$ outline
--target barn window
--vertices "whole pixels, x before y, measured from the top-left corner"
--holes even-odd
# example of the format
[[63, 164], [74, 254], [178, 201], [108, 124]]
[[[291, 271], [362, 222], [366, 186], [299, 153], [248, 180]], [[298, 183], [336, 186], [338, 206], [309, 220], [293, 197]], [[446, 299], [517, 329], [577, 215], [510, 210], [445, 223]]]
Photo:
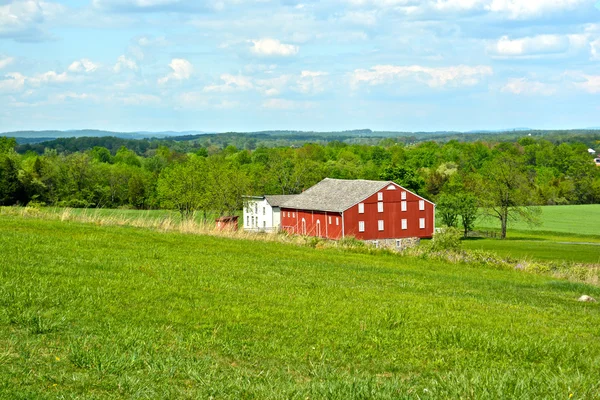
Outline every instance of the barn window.
[[378, 229], [379, 231], [383, 231], [384, 229], [384, 220], [379, 220], [378, 223]]
[[306, 221], [303, 217], [302, 222], [302, 235], [306, 235], [307, 231], [306, 225]]
[[364, 212], [364, 203], [359, 203], [358, 206], [358, 212], [359, 214], [363, 214]]
[[290, 212], [287, 212], [287, 216], [290, 217]]
[[420, 229], [425, 229], [425, 218], [420, 218], [419, 221], [419, 225]]
[[320, 220], [317, 220], [316, 226], [317, 232], [316, 232], [318, 237], [322, 236], [321, 235], [321, 225]]
[[296, 217], [295, 212], [292, 212], [292, 217], [295, 218]]
[[365, 230], [365, 222], [363, 221], [359, 221], [359, 232], [364, 232]]
[[425, 204], [424, 200], [420, 200], [419, 203], [419, 210], [425, 210]]
[[330, 216], [328, 217], [329, 221], [328, 220], [329, 224], [332, 224], [332, 217]]
[[401, 211], [407, 211], [407, 203], [406, 201], [402, 201], [401, 204]]
[[336, 217], [336, 225], [339, 225], [339, 217]]
[[407, 230], [407, 221], [406, 219], [402, 219], [401, 223], [402, 227], [403, 230]]
[[406, 198], [407, 196], [405, 191], [402, 191], [401, 194], [401, 200], [406, 200]]
[[382, 213], [383, 211], [384, 205], [383, 207], [384, 203], [382, 202], [378, 202], [378, 212]]
[[389, 185], [387, 188], [387, 190], [396, 190], [396, 187], [393, 185]]

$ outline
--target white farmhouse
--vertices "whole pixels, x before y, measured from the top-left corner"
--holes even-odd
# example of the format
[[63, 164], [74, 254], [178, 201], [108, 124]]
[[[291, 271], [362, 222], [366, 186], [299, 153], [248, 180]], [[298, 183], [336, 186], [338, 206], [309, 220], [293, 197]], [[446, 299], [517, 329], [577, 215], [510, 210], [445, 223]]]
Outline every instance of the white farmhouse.
[[248, 196], [244, 198], [243, 222], [244, 230], [249, 231], [256, 231], [275, 232], [279, 230], [281, 221], [280, 210], [280, 206], [286, 201], [296, 195], [266, 195], [264, 196]]

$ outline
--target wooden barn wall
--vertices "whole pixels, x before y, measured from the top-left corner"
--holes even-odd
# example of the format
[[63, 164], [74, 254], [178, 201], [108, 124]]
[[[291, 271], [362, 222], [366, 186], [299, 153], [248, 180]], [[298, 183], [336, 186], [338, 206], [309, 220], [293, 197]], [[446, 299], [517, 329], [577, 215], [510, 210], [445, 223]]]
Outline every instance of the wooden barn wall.
[[[407, 207], [406, 211], [401, 211], [401, 192], [406, 191], [397, 185], [395, 190], [382, 189], [384, 208], [382, 213], [378, 212], [378, 197], [377, 193], [364, 200], [364, 214], [358, 214], [358, 204], [347, 210], [344, 214], [345, 234], [353, 236], [361, 240], [394, 239], [410, 237], [428, 238], [432, 237], [434, 230], [434, 205], [425, 200], [425, 210], [419, 211], [419, 202], [421, 198], [407, 191], [406, 197]], [[425, 218], [425, 229], [419, 229], [419, 218]], [[365, 221], [365, 232], [359, 232], [359, 221]], [[378, 225], [379, 220], [384, 220], [384, 230], [379, 232]], [[401, 222], [403, 218], [407, 220], [407, 229], [403, 231]]]
[[[315, 236], [326, 237], [332, 239], [338, 239], [342, 237], [342, 219], [340, 213], [336, 213], [316, 211], [299, 210], [282, 208], [281, 213], [281, 228], [289, 232], [296, 234], [303, 234], [302, 221], [304, 219], [306, 223], [306, 234], [310, 236]], [[317, 230], [318, 222], [320, 222], [321, 235], [317, 235]], [[329, 222], [329, 217], [331, 217], [331, 225]], [[337, 217], [339, 224], [336, 224]]]

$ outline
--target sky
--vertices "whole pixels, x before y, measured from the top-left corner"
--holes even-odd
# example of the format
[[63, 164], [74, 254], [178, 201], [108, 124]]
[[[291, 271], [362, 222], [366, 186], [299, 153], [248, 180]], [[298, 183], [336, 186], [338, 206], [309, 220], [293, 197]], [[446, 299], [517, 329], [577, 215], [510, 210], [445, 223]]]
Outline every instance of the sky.
[[284, 129], [320, 131], [358, 129], [405, 131], [475, 130], [524, 128], [557, 129], [600, 127], [600, 2], [596, 0], [338, 0], [316, 1], [286, 0], [114, 0], [16, 1], [0, 0], [0, 131], [59, 129], [100, 129], [118, 131], [250, 131]]

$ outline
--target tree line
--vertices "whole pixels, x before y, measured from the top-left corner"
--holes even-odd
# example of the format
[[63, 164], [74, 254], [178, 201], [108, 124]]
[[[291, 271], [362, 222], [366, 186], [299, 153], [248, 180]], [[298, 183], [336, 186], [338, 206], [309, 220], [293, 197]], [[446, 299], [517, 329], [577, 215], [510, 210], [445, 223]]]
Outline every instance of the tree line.
[[170, 148], [159, 143], [127, 140], [118, 148], [97, 145], [86, 150], [68, 151], [46, 148], [42, 152], [28, 151], [22, 154], [17, 153], [14, 139], [0, 138], [0, 205], [39, 204], [59, 206], [151, 209], [164, 208], [177, 209], [184, 217], [195, 211], [222, 215], [242, 209], [242, 195], [283, 194], [297, 194], [325, 178], [391, 180], [437, 203], [447, 225], [462, 225], [466, 231], [472, 226], [472, 209], [484, 209], [499, 220], [504, 234], [509, 220], [518, 216], [530, 218], [536, 213], [527, 208], [542, 205], [600, 203], [600, 170], [593, 163], [586, 144], [580, 142], [556, 143], [543, 139], [525, 136], [513, 142], [461, 142], [453, 140], [443, 144], [432, 141], [409, 145], [387, 138], [377, 145], [351, 144], [335, 140], [325, 144], [307, 143], [301, 146], [259, 147], [255, 149], [241, 149], [231, 144], [219, 147], [214, 145]]

